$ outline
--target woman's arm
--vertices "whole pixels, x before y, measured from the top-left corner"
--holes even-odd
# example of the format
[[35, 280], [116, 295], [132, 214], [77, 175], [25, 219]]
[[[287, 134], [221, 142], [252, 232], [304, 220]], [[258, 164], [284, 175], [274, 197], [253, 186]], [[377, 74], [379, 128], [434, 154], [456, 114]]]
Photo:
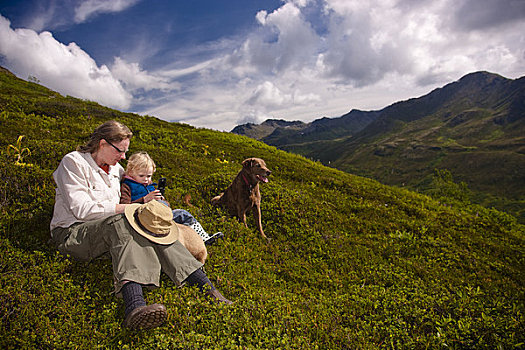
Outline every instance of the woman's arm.
[[70, 211], [76, 219], [83, 221], [93, 220], [116, 213], [118, 200], [118, 191], [97, 180], [97, 176], [101, 176], [89, 164], [83, 163], [83, 159], [77, 159], [72, 155], [66, 155], [57, 169], [54, 174], [55, 181], [59, 192], [68, 206]]

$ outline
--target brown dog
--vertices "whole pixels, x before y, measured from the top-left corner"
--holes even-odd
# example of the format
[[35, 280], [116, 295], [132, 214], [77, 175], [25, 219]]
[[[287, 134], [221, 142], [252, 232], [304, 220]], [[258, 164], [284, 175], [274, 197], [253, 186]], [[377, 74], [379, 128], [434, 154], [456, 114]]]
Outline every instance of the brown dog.
[[258, 230], [263, 237], [267, 238], [263, 231], [261, 217], [261, 211], [260, 207], [261, 197], [259, 189], [259, 182], [268, 183], [268, 177], [271, 173], [262, 159], [258, 158], [247, 158], [242, 163], [243, 168], [237, 175], [229, 187], [221, 195], [214, 197], [211, 201], [212, 204], [221, 206], [228, 210], [231, 216], [236, 216], [247, 228], [246, 217], [246, 213], [249, 209], [253, 209], [253, 214], [258, 226]]

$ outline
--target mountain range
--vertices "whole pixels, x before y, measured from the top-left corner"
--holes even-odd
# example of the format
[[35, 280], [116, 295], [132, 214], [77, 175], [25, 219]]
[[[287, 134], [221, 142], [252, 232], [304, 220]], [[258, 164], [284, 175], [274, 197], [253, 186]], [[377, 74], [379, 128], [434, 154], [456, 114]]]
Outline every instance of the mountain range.
[[235, 127], [232, 132], [254, 138], [284, 150], [293, 152], [347, 172], [376, 179], [387, 184], [425, 191], [436, 169], [448, 169], [456, 181], [465, 183], [468, 187], [473, 201], [486, 206], [493, 206], [513, 213], [525, 220], [525, 77], [513, 80], [488, 72], [475, 72], [420, 97], [398, 102], [377, 111], [367, 111], [353, 110], [338, 118], [321, 118], [310, 123], [292, 122], [270, 119], [259, 125], [246, 124]]

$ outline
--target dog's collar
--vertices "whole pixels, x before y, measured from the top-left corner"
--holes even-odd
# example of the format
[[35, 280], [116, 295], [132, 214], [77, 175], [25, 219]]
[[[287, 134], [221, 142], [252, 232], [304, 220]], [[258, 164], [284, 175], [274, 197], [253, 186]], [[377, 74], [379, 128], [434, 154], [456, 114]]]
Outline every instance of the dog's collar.
[[254, 186], [255, 185], [251, 185], [243, 173], [242, 176], [242, 177], [244, 181], [248, 187], [250, 191], [251, 191], [251, 190]]

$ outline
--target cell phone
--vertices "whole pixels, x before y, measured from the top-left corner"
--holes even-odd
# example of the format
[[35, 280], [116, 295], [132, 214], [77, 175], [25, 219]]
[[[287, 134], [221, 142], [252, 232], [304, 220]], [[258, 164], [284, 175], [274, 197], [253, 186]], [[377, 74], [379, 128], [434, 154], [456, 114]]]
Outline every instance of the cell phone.
[[161, 177], [159, 180], [158, 185], [158, 189], [163, 196], [164, 196], [164, 193], [166, 185], [166, 181], [167, 181], [165, 177]]

